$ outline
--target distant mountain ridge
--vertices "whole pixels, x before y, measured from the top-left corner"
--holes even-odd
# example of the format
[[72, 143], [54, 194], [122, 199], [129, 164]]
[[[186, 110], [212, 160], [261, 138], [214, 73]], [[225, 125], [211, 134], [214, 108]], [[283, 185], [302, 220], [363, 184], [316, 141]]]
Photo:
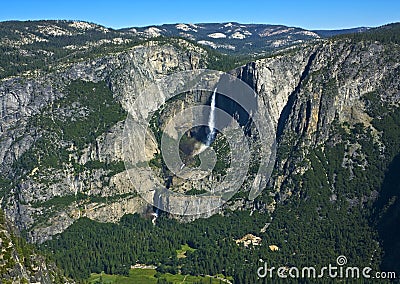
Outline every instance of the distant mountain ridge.
[[308, 30], [297, 27], [290, 27], [283, 25], [259, 24], [243, 24], [235, 22], [227, 22], [225, 23], [208, 23], [188, 24], [184, 23], [172, 24], [165, 24], [158, 26], [137, 27], [121, 29], [121, 31], [129, 32], [144, 37], [166, 36], [169, 37], [182, 37], [210, 47], [224, 53], [237, 54], [246, 54], [251, 53], [255, 55], [260, 55], [283, 48], [310, 41], [337, 35], [362, 32], [368, 30], [368, 28], [362, 27], [340, 30]]
[[329, 37], [334, 36], [347, 34], [360, 33], [368, 31], [368, 30], [372, 28], [369, 27], [358, 27], [354, 28], [343, 29], [327, 30], [314, 30], [312, 31], [316, 33], [320, 36], [323, 37]]
[[179, 37], [224, 54], [248, 57], [262, 57], [281, 50], [309, 42], [321, 40], [326, 37], [347, 33], [362, 32], [367, 28], [358, 28], [345, 30], [327, 31], [309, 31], [304, 29], [279, 25], [227, 23], [181, 24], [167, 24], [159, 26], [137, 27], [126, 28], [117, 30], [96, 24], [83, 21], [49, 20], [39, 20], [37, 21], [8, 21], [0, 22], [0, 48], [1, 52], [0, 63], [0, 78], [40, 69], [47, 69], [62, 62], [73, 62], [102, 54], [118, 52], [152, 39], [163, 40], [173, 37]]
[[155, 25], [143, 27], [133, 27], [118, 29], [109, 28], [93, 23], [82, 21], [52, 20], [39, 20], [37, 21], [8, 21], [0, 22], [0, 35], [2, 39], [0, 46], [14, 47], [34, 45], [49, 45], [69, 51], [75, 51], [81, 47], [86, 50], [88, 45], [92, 46], [126, 44], [136, 40], [144, 40], [156, 37], [181, 37], [215, 49], [223, 53], [234, 54], [264, 55], [273, 51], [310, 41], [337, 35], [364, 32], [370, 28], [358, 27], [350, 29], [336, 30], [308, 30], [297, 27], [290, 27], [283, 25], [259, 24], [243, 24], [235, 22], [217, 23], [204, 23], [192, 24], [184, 23]]

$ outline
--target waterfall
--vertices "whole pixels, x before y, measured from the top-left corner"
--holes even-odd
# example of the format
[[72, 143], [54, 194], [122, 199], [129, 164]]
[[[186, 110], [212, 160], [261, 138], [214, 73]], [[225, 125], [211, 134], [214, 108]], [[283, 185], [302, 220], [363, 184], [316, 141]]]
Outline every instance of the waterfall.
[[161, 194], [159, 194], [157, 203], [156, 212], [157, 218], [159, 216], [159, 212], [161, 204]]
[[211, 99], [211, 109], [209, 118], [208, 123], [208, 127], [209, 133], [207, 134], [207, 138], [206, 145], [209, 146], [210, 146], [215, 137], [215, 112], [215, 105], [217, 88], [215, 88]]
[[155, 226], [156, 225], [157, 213], [151, 213], [151, 216], [153, 216], [152, 220], [152, 224]]
[[156, 209], [156, 212], [153, 212], [151, 215], [153, 216], [152, 221], [153, 225], [156, 225], [156, 221], [159, 216], [159, 212], [161, 204], [161, 194], [159, 194], [158, 197]]
[[193, 156], [197, 155], [201, 153], [210, 146], [213, 141], [215, 137], [216, 132], [215, 129], [215, 112], [216, 98], [217, 88], [215, 88], [211, 98], [211, 102], [210, 106], [211, 108], [208, 120], [208, 130], [206, 127], [205, 133], [207, 133], [206, 139], [204, 144], [201, 145], [199, 149], [192, 154]]

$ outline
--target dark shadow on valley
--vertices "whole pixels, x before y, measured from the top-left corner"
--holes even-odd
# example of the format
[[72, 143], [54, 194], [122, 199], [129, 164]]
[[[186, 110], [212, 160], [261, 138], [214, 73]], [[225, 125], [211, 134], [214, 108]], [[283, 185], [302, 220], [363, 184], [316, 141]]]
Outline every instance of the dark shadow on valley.
[[382, 241], [384, 253], [380, 269], [387, 272], [390, 271], [395, 271], [397, 275], [400, 275], [400, 198], [400, 153], [392, 161], [389, 166], [382, 184], [380, 195], [374, 206], [374, 213], [375, 211], [374, 219], [381, 241]]

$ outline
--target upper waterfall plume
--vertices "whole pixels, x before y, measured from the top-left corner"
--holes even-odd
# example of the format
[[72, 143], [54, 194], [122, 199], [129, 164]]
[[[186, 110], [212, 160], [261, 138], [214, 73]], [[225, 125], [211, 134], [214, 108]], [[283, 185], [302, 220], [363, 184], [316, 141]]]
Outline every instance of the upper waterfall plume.
[[215, 88], [211, 99], [211, 109], [209, 118], [208, 123], [208, 127], [209, 133], [207, 134], [207, 138], [206, 145], [208, 146], [211, 144], [215, 137], [215, 112], [215, 108], [216, 96], [217, 88]]

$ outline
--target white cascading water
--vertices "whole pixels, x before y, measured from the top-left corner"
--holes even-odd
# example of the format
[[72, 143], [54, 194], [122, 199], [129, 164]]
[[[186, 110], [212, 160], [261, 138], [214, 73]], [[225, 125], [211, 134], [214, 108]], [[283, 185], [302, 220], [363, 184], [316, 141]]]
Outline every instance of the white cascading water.
[[208, 123], [209, 132], [207, 136], [206, 146], [210, 146], [214, 138], [215, 134], [215, 113], [214, 115], [215, 108], [216, 96], [217, 88], [215, 88], [211, 99], [211, 106], [210, 104], [211, 110], [209, 118]]
[[157, 213], [153, 213], [155, 212], [151, 213], [151, 216], [153, 216], [152, 220], [152, 224], [155, 225], [156, 225], [156, 220], [158, 216]]
[[155, 212], [151, 214], [153, 217], [152, 222], [154, 226], [156, 223], [156, 219], [157, 219], [159, 215], [159, 210], [161, 209], [159, 209], [161, 205], [161, 194], [159, 194], [157, 203], [156, 212]]
[[215, 88], [211, 100], [211, 106], [210, 104], [211, 109], [208, 121], [208, 129], [209, 133], [207, 135], [205, 144], [202, 144], [200, 148], [196, 151], [193, 154], [193, 156], [197, 155], [201, 153], [210, 146], [213, 141], [215, 137], [215, 128], [214, 130], [215, 124], [215, 115], [214, 110], [215, 112], [216, 96], [217, 88]]
[[158, 199], [157, 212], [156, 210], [157, 216], [159, 215], [159, 211], [161, 206], [161, 194], [159, 194]]

